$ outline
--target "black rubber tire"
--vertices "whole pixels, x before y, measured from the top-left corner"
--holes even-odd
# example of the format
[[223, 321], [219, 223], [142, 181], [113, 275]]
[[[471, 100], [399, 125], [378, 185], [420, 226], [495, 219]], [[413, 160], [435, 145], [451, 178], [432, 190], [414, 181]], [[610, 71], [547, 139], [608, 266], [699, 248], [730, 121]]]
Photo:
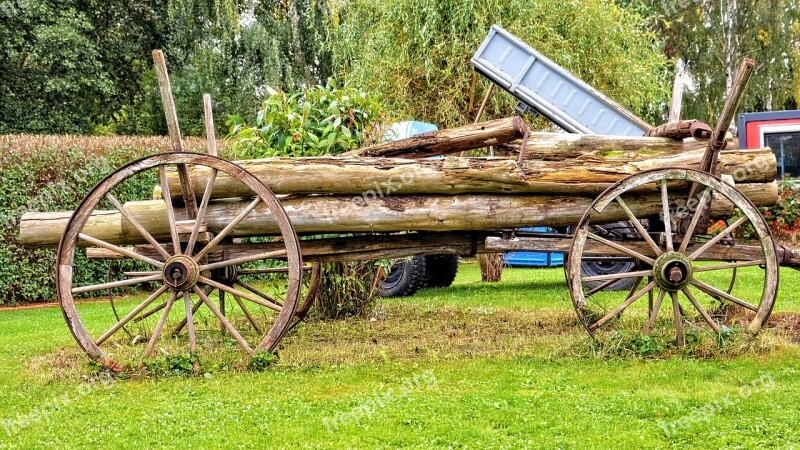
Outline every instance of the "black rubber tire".
[[429, 255], [425, 256], [426, 262], [425, 283], [425, 287], [436, 288], [443, 288], [451, 286], [455, 279], [458, 271], [459, 258], [458, 255]]
[[[582, 276], [596, 276], [634, 271], [636, 266], [634, 262], [616, 261], [618, 262], [597, 262], [585, 261], [581, 263], [581, 272]], [[624, 239], [624, 236], [638, 233], [634, 226], [630, 222], [622, 221], [607, 224], [602, 226], [609, 233], [617, 238], [612, 240]], [[633, 286], [635, 279], [622, 279], [603, 289], [605, 291], [615, 291], [628, 290]], [[584, 283], [587, 288], [593, 289], [603, 284], [603, 281], [596, 281]], [[566, 277], [567, 266], [565, 264], [564, 268]], [[570, 228], [567, 232], [571, 232]]]
[[411, 296], [424, 286], [426, 261], [424, 256], [413, 256], [413, 257], [395, 262], [390, 268], [386, 277], [380, 283], [379, 288], [382, 297], [392, 297]]
[[[612, 274], [630, 272], [635, 270], [636, 266], [634, 262], [620, 262], [620, 261], [608, 263], [604, 262], [591, 262], [585, 261], [581, 263], [581, 270], [582, 276], [595, 276]], [[616, 291], [629, 290], [633, 285], [636, 279], [621, 279], [602, 290], [605, 291]], [[603, 284], [603, 281], [593, 281], [584, 283], [585, 286], [592, 289]]]

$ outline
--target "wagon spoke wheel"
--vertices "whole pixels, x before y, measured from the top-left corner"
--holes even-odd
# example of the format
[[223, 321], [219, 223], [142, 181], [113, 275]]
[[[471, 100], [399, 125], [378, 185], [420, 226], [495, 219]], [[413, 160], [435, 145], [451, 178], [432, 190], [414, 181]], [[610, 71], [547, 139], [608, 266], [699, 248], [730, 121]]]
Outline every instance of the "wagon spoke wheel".
[[[682, 346], [689, 340], [693, 342], [708, 338], [717, 340], [727, 335], [740, 324], [753, 334], [765, 324], [775, 300], [778, 283], [778, 263], [773, 240], [765, 221], [756, 207], [735, 188], [708, 174], [692, 170], [675, 168], [642, 172], [616, 183], [597, 198], [587, 210], [576, 228], [568, 260], [568, 276], [572, 302], [582, 324], [593, 338], [601, 342], [613, 342], [647, 336], [649, 341]], [[589, 276], [580, 268], [583, 262], [599, 255], [623, 256], [635, 262], [635, 268], [623, 273]], [[597, 225], [620, 219], [629, 221], [637, 228], [636, 239], [610, 240], [602, 236]], [[631, 288], [626, 291], [609, 292], [598, 289], [597, 284], [615, 282], [619, 280], [631, 280]], [[688, 187], [692, 182], [699, 187], [697, 198], [687, 199]], [[727, 219], [724, 226], [709, 229], [709, 224], [721, 218]], [[749, 238], [730, 239], [740, 231]], [[733, 284], [738, 275], [740, 282]]]
[[[147, 157], [120, 168], [95, 186], [71, 217], [58, 249], [56, 278], [58, 295], [67, 324], [81, 347], [90, 356], [111, 370], [119, 371], [140, 365], [148, 358], [164, 355], [191, 355], [193, 361], [208, 355], [245, 363], [258, 351], [273, 351], [294, 320], [301, 293], [303, 270], [297, 237], [277, 197], [257, 178], [234, 164], [216, 157], [189, 153], [172, 153]], [[226, 177], [243, 184], [251, 193], [241, 198], [211, 202], [211, 192], [217, 177]], [[101, 283], [90, 283], [84, 260], [88, 257], [114, 260], [117, 269], [109, 272], [109, 279]], [[239, 247], [235, 241], [255, 219], [274, 224], [274, 235], [260, 237], [258, 242]], [[180, 167], [191, 167], [193, 190], [202, 196], [199, 207], [188, 209], [182, 201], [183, 186], [177, 172]], [[112, 308], [93, 302], [75, 300], [110, 294], [116, 296]], [[136, 196], [142, 186], [157, 185], [161, 194], [146, 193]], [[215, 208], [226, 210], [227, 221], [214, 215]], [[246, 277], [225, 278], [238, 270], [248, 273]], [[262, 272], [278, 272], [280, 276], [265, 280]], [[232, 301], [226, 306], [226, 297]]]
[[[270, 309], [283, 308], [283, 302], [277, 298], [283, 298], [286, 294], [285, 290], [288, 285], [289, 269], [284, 261], [276, 262], [270, 261], [271, 267], [231, 266], [213, 271], [209, 282], [211, 287], [217, 291], [218, 307], [223, 315], [232, 308], [242, 314], [251, 328], [257, 333], [261, 334], [258, 316], [251, 311], [253, 303]], [[302, 267], [302, 272], [299, 301], [295, 310], [295, 325], [306, 317], [317, 296], [321, 282], [320, 263], [314, 263]], [[188, 321], [184, 318], [173, 331], [173, 337], [182, 332]], [[194, 313], [204, 305], [200, 299], [193, 307]], [[222, 332], [227, 331], [223, 325]], [[220, 284], [222, 289], [216, 289]]]

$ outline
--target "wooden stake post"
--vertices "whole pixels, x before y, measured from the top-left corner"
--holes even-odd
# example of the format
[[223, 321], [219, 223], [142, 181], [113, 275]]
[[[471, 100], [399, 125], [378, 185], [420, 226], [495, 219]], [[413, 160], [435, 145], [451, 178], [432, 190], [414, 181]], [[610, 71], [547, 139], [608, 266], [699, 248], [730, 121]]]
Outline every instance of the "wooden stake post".
[[[181, 133], [179, 126], [178, 119], [164, 56], [162, 50], [153, 50], [153, 57], [157, 76], [159, 83], [159, 87], [166, 120], [174, 152], [184, 152]], [[183, 196], [189, 218], [193, 219], [197, 217], [197, 206], [190, 182], [189, 181], [188, 171], [185, 165], [180, 165], [178, 169], [181, 180], [183, 191]]]

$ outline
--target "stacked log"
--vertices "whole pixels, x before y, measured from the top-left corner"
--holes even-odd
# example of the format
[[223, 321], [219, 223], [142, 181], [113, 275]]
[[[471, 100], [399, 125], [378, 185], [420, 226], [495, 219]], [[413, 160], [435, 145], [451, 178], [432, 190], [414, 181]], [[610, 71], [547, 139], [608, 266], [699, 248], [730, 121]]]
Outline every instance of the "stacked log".
[[[571, 195], [514, 195], [467, 194], [463, 195], [407, 195], [379, 197], [365, 201], [362, 196], [312, 196], [286, 199], [283, 204], [297, 233], [397, 232], [409, 230], [426, 231], [452, 231], [485, 230], [534, 226], [560, 227], [575, 225], [594, 199], [590, 197]], [[22, 218], [20, 240], [26, 244], [43, 247], [57, 245], [71, 213], [67, 212], [29, 213]], [[137, 230], [117, 212], [103, 211], [90, 216], [83, 233], [114, 244], [130, 244], [143, 243]], [[158, 200], [125, 203], [124, 208], [157, 239], [168, 239], [170, 234], [164, 201]], [[233, 230], [230, 236], [239, 237], [277, 234], [278, 224], [264, 206], [260, 206]], [[206, 216], [207, 231], [218, 234], [250, 201], [221, 200], [210, 204]], [[657, 192], [625, 200], [629, 207], [640, 217], [656, 215], [661, 211], [660, 197]], [[738, 185], [749, 198], [758, 204], [772, 204], [777, 196], [777, 187], [772, 183]], [[732, 213], [733, 206], [721, 197], [713, 199], [712, 217], [726, 217]], [[613, 203], [598, 219], [610, 222], [626, 219], [625, 213]], [[177, 220], [187, 220], [180, 215]]]
[[[641, 154], [637, 158], [621, 159], [615, 154], [606, 157], [595, 154], [592, 158], [564, 159], [557, 161], [527, 160], [519, 165], [515, 159], [495, 158], [469, 158], [447, 157], [441, 159], [425, 160], [379, 158], [348, 158], [326, 157], [302, 158], [273, 158], [235, 162], [261, 180], [277, 194], [308, 194], [361, 195], [371, 196], [440, 194], [444, 195], [488, 193], [570, 195], [596, 195], [624, 177], [646, 170], [667, 167], [683, 167], [697, 169], [703, 154], [703, 149], [673, 154], [671, 147], [662, 151], [650, 150], [648, 159]], [[723, 151], [720, 156], [720, 174], [732, 175], [737, 183], [768, 183], [774, 181], [776, 174], [775, 158], [770, 149]], [[236, 197], [249, 194], [249, 189], [236, 179], [219, 173], [212, 189], [212, 198]], [[195, 168], [191, 171], [194, 193], [202, 197], [211, 169]], [[170, 173], [168, 177], [173, 196], [179, 196], [181, 191], [177, 173]]]
[[[467, 158], [413, 159], [417, 157], [451, 153], [475, 146], [511, 142], [530, 130], [514, 118], [450, 130], [362, 150], [359, 157], [275, 158], [237, 162], [267, 184], [277, 195], [291, 194], [281, 200], [297, 232], [310, 234], [415, 231], [474, 231], [535, 226], [563, 227], [576, 224], [597, 194], [624, 177], [650, 169], [668, 167], [698, 168], [704, 153], [700, 144], [690, 140], [684, 141], [662, 138], [628, 138], [540, 133], [531, 134], [525, 150], [526, 157], [521, 164], [514, 158]], [[757, 205], [773, 205], [777, 199], [776, 162], [770, 149], [724, 151], [719, 155], [718, 174], [734, 179], [737, 187]], [[218, 233], [242, 210], [250, 191], [238, 181], [219, 172], [214, 184], [205, 221], [208, 232]], [[72, 212], [27, 213], [20, 223], [20, 240], [29, 246], [56, 246]], [[142, 244], [140, 233], [117, 211], [96, 211], [88, 220], [84, 233], [113, 244]], [[127, 202], [124, 208], [158, 239], [169, 239], [170, 232], [163, 200]], [[262, 204], [233, 230], [232, 237], [276, 234], [278, 226]], [[625, 201], [639, 218], [660, 213], [661, 204], [658, 191], [646, 191]], [[202, 198], [211, 170], [193, 166], [189, 172], [196, 198]], [[731, 214], [733, 205], [722, 199], [714, 199], [712, 215], [718, 218]], [[182, 192], [177, 172], [166, 176], [176, 202]], [[625, 213], [613, 205], [603, 213], [608, 222], [627, 219]], [[670, 189], [688, 189], [676, 181]], [[383, 157], [395, 154], [407, 156], [401, 159]]]

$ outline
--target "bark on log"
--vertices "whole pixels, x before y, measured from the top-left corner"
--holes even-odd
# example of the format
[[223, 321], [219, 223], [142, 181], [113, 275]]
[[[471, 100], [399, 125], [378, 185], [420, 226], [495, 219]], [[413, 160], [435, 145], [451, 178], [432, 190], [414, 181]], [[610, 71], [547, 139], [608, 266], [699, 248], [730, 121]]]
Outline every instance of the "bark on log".
[[[707, 142], [690, 139], [679, 141], [667, 138], [651, 137], [637, 137], [571, 134], [565, 133], [532, 133], [526, 145], [525, 159], [532, 160], [539, 160], [558, 161], [566, 159], [636, 161], [654, 157], [666, 156], [706, 148]], [[517, 155], [521, 144], [521, 139], [507, 144], [499, 145], [496, 149], [510, 155]], [[732, 149], [739, 148], [733, 142], [729, 142], [725, 149]]]
[[[389, 232], [410, 230], [423, 231], [460, 231], [543, 226], [557, 227], [575, 225], [594, 198], [571, 195], [427, 195], [423, 196], [390, 196], [366, 201], [360, 196], [314, 196], [288, 199], [282, 202], [296, 231], [302, 233]], [[25, 245], [42, 247], [57, 245], [72, 212], [56, 212], [52, 213], [29, 213], [23, 216], [20, 226], [20, 239]], [[134, 227], [117, 213], [103, 211], [92, 215], [87, 224], [86, 233], [115, 244], [136, 244], [145, 242]], [[135, 218], [157, 239], [166, 239], [170, 235], [165, 205], [161, 200], [126, 203], [124, 208]], [[262, 205], [255, 210], [232, 231], [231, 236], [255, 236], [275, 234], [279, 231], [276, 222]], [[206, 216], [207, 231], [219, 233], [250, 201], [223, 200], [210, 203]], [[777, 199], [777, 183], [742, 184], [737, 187], [757, 205], [774, 204]], [[656, 193], [648, 193], [627, 199], [627, 204], [638, 217], [646, 217], [661, 212], [660, 196]], [[714, 217], [728, 217], [732, 211], [732, 204], [716, 196], [712, 203]], [[625, 213], [613, 204], [597, 219], [610, 222], [627, 219]]]
[[519, 139], [530, 133], [530, 129], [521, 117], [515, 116], [507, 118], [493, 120], [450, 129], [427, 133], [396, 141], [384, 143], [345, 153], [343, 156], [420, 158], [464, 151], [506, 143]]
[[[236, 162], [252, 173], [278, 194], [315, 194], [362, 195], [366, 198], [391, 195], [491, 193], [596, 195], [624, 177], [650, 169], [666, 167], [698, 168], [704, 151], [695, 151], [628, 162], [602, 158], [591, 161], [572, 160], [560, 161], [525, 161], [520, 167], [515, 160], [496, 158], [448, 158], [432, 160], [421, 160], [374, 158], [274, 158]], [[721, 154], [719, 169], [722, 174], [732, 175], [737, 183], [752, 183], [769, 182], [775, 179], [777, 167], [774, 155], [770, 149], [725, 151]], [[239, 181], [221, 172], [217, 177], [212, 192], [212, 198], [227, 198], [250, 195], [250, 190]], [[190, 170], [195, 195], [202, 198], [211, 170], [197, 167]], [[171, 191], [176, 194], [181, 192], [177, 173], [168, 175]]]

